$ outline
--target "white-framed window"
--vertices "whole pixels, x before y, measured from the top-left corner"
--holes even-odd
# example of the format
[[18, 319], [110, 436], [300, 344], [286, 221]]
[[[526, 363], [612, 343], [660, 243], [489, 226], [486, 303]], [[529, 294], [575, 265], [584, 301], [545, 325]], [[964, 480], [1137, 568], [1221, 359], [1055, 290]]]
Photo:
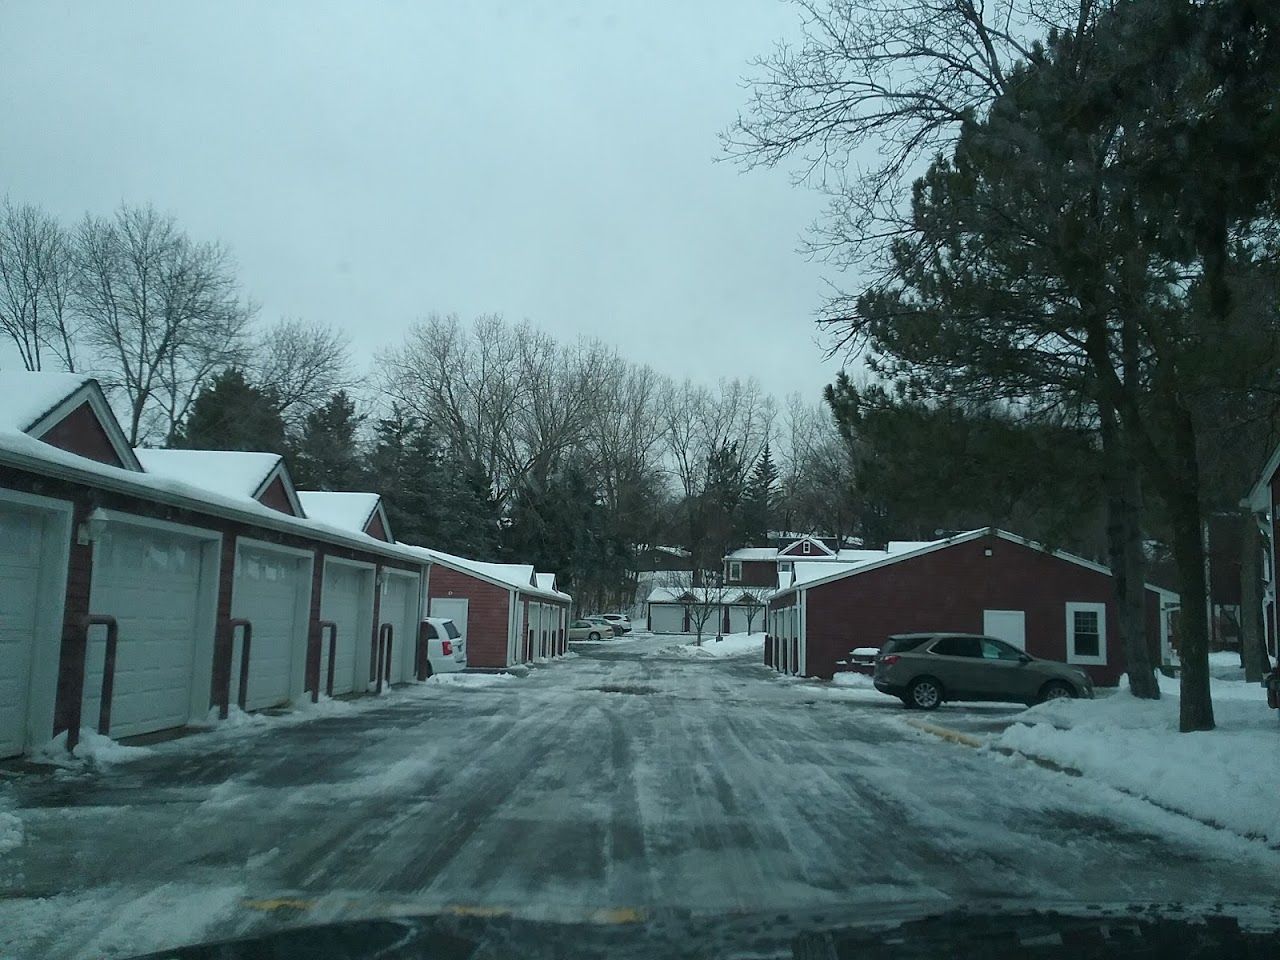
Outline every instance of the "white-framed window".
[[807, 555], [811, 553], [812, 549], [812, 545], [810, 541], [807, 540], [802, 543], [802, 553]]
[[788, 574], [792, 572], [793, 566], [792, 561], [781, 561], [779, 564], [779, 572]]
[[1081, 602], [1067, 602], [1066, 607], [1067, 662], [1072, 664], [1105, 665], [1107, 661], [1106, 652], [1106, 607], [1105, 603]]
[[728, 575], [729, 580], [735, 582], [740, 582], [742, 578], [742, 565], [740, 561], [730, 561]]

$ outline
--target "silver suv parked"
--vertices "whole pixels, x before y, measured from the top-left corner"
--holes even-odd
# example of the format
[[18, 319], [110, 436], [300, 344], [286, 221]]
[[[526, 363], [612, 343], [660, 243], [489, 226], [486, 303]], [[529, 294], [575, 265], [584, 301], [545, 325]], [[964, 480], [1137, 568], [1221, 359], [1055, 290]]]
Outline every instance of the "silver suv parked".
[[1030, 704], [1061, 697], [1093, 697], [1093, 685], [1087, 674], [1079, 668], [1055, 661], [1035, 658], [1001, 640], [976, 634], [946, 633], [921, 633], [890, 636], [875, 660], [874, 685], [880, 691], [900, 698], [908, 708], [933, 710], [945, 700], [1019, 702]]

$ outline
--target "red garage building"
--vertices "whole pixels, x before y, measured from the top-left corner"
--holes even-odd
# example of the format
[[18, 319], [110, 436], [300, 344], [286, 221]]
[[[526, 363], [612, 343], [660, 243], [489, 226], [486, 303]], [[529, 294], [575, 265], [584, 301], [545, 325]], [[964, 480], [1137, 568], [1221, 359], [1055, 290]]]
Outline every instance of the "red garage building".
[[[853, 648], [881, 646], [888, 636], [899, 633], [943, 630], [981, 633], [1001, 638], [1033, 655], [1081, 665], [1098, 685], [1115, 685], [1125, 670], [1110, 572], [1106, 567], [989, 527], [842, 566], [797, 563], [791, 583], [782, 586], [770, 601], [765, 661], [780, 671], [829, 679]], [[1148, 585], [1146, 597], [1148, 637], [1156, 663], [1170, 661], [1168, 614], [1177, 604], [1177, 595]]]
[[530, 565], [478, 561], [425, 548], [412, 548], [431, 564], [427, 589], [429, 616], [451, 618], [465, 639], [470, 667], [501, 668], [563, 654], [571, 599], [567, 594], [538, 584], [538, 576]]

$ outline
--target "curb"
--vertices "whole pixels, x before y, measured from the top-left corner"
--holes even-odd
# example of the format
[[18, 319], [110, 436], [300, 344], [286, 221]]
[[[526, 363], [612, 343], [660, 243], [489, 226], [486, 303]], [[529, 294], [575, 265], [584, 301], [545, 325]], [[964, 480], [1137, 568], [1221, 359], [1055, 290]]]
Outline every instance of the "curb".
[[907, 719], [907, 724], [946, 741], [966, 746], [972, 748], [981, 748], [985, 743], [978, 738], [951, 729], [915, 719]]

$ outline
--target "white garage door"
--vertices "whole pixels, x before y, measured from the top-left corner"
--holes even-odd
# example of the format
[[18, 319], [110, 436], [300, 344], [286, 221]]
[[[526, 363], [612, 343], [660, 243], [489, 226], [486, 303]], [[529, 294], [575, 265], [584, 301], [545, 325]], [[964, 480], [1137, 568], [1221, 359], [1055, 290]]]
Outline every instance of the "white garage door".
[[[65, 585], [66, 562], [65, 544], [58, 550], [53, 528], [65, 529], [65, 520], [55, 521], [55, 515], [45, 510], [0, 501], [0, 757], [19, 755], [27, 746], [46, 739], [52, 734], [51, 715], [62, 616], [63, 602], [41, 581], [52, 580]], [[28, 730], [32, 695], [48, 704], [42, 712], [50, 714], [41, 724], [41, 728]], [[35, 661], [40, 650], [52, 669], [42, 676]], [[32, 689], [33, 681], [43, 685], [39, 692]]]
[[[744, 606], [729, 606], [729, 633], [745, 633], [748, 629], [748, 608]], [[761, 616], [758, 610], [752, 621], [752, 629], [760, 630]]]
[[379, 616], [380, 623], [391, 623], [393, 628], [392, 684], [415, 679], [414, 669], [417, 638], [419, 581], [417, 576], [407, 576], [388, 571], [381, 600]]
[[[233, 617], [251, 620], [253, 632], [249, 681], [246, 707], [252, 710], [275, 706], [288, 700], [295, 693], [301, 693], [306, 647], [306, 613], [310, 600], [311, 563], [309, 558], [297, 553], [242, 543], [238, 546], [233, 596]], [[237, 630], [232, 668], [231, 702], [235, 703], [238, 692], [240, 638]]]
[[[200, 611], [205, 539], [164, 530], [109, 522], [94, 545], [90, 613], [115, 616], [119, 627], [110, 717], [110, 735], [116, 739], [185, 725], [193, 712], [196, 648], [211, 654], [213, 623], [210, 611]], [[82, 726], [97, 727], [105, 657], [105, 629], [91, 630], [82, 707]], [[207, 678], [202, 705], [207, 708]], [[216, 580], [216, 569], [208, 572]]]
[[[373, 568], [356, 567], [328, 560], [325, 564], [321, 605], [321, 619], [337, 623], [334, 695], [364, 691], [369, 683], [372, 606], [371, 591], [373, 579]], [[326, 634], [321, 656], [321, 685], [327, 684], [328, 656], [328, 638]]]
[[684, 607], [674, 605], [652, 604], [650, 608], [651, 629], [653, 633], [684, 633]]

